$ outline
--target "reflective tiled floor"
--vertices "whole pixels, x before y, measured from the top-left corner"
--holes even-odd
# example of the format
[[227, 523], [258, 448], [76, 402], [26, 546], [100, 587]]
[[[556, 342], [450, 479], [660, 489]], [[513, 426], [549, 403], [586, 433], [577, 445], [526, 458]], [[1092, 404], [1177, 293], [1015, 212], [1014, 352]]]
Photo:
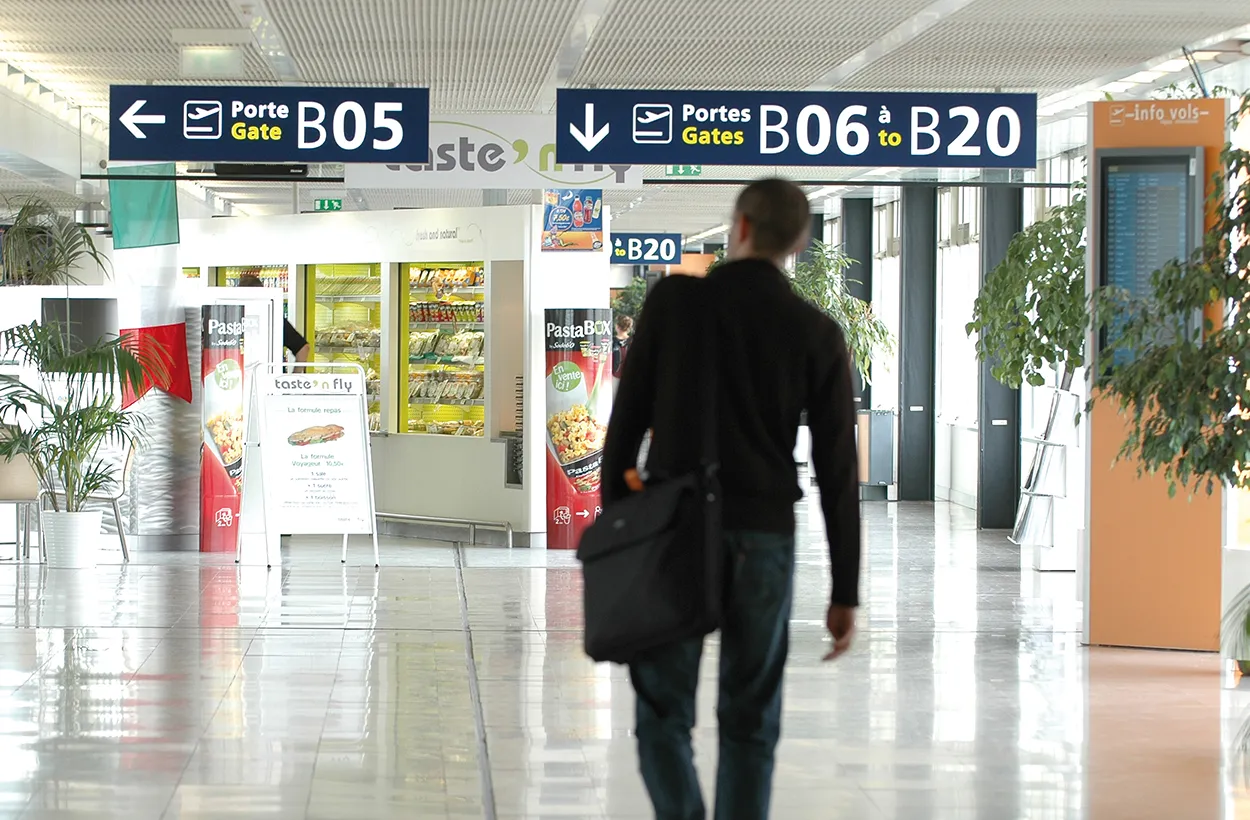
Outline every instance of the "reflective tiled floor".
[[[161, 818], [645, 818], [649, 811], [633, 761], [631, 693], [621, 671], [588, 663], [579, 651], [579, 574], [567, 554], [386, 544], [379, 572], [361, 547], [343, 568], [332, 543], [296, 542], [275, 572], [196, 555], [137, 555], [134, 563], [86, 572], [0, 564], [0, 646], [0, 817]], [[1021, 573], [1019, 555], [1000, 534], [977, 534], [971, 512], [957, 507], [868, 505], [862, 630], [854, 653], [832, 665], [820, 664], [826, 574], [818, 524], [802, 513], [802, 550], [774, 818], [978, 818], [1163, 818], [1185, 820], [1233, 817], [1250, 767], [1221, 759], [1221, 703], [1230, 734], [1250, 702], [1222, 688], [1214, 656], [1083, 649], [1073, 576]], [[700, 767], [708, 775], [716, 762], [710, 686], [705, 687], [696, 742]]]

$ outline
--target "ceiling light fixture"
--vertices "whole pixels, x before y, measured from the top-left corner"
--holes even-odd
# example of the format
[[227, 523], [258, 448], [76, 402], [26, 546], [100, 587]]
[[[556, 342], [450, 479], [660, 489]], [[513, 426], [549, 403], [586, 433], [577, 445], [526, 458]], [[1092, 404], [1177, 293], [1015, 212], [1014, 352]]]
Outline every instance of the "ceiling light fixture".
[[1124, 78], [1123, 82], [1143, 84], [1153, 82], [1164, 76], [1164, 72], [1155, 70], [1144, 70]]
[[1188, 69], [1188, 62], [1183, 58], [1169, 60], [1154, 66], [1153, 70], [1168, 74], [1180, 72], [1184, 71]]
[[183, 46], [180, 53], [181, 63], [181, 76], [190, 79], [242, 79], [245, 75], [245, 60], [243, 50], [237, 46]]
[[842, 191], [847, 186], [823, 186], [807, 194], [808, 201], [813, 201], [822, 197], [828, 196], [832, 196]]
[[1099, 89], [1101, 91], [1114, 94], [1119, 93], [1125, 93], [1140, 83], [1126, 80], [1112, 82], [1106, 84]]
[[684, 244], [687, 244], [700, 241], [714, 236], [726, 234], [731, 226], [727, 223], [689, 237], [684, 240]]

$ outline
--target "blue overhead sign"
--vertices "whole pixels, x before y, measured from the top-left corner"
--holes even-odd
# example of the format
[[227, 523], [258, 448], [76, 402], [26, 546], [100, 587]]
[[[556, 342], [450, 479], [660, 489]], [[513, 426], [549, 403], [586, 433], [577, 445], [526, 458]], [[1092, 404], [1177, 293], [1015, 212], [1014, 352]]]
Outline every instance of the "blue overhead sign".
[[558, 89], [556, 161], [585, 164], [856, 166], [982, 168], [1031, 168], [1036, 166], [1037, 99], [1035, 94], [965, 93], [662, 91], [592, 89]]
[[429, 101], [428, 88], [367, 88], [207, 86], [111, 86], [109, 159], [123, 161], [188, 161], [260, 163], [299, 162], [420, 163], [428, 161]]
[[610, 263], [627, 265], [654, 264], [672, 265], [681, 263], [682, 253], [682, 235], [675, 233], [615, 233], [611, 233], [611, 246]]

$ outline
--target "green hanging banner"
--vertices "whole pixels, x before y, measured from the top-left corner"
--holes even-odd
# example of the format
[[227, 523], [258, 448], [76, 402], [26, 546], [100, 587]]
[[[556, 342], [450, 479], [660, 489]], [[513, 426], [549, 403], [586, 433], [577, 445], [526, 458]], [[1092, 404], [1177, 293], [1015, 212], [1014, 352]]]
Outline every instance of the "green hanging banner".
[[115, 249], [140, 248], [176, 244], [180, 242], [176, 183], [173, 178], [176, 173], [176, 166], [173, 162], [147, 165], [125, 165], [110, 168], [110, 174], [121, 176], [150, 176], [158, 179], [109, 179], [110, 206], [113, 229], [113, 245]]

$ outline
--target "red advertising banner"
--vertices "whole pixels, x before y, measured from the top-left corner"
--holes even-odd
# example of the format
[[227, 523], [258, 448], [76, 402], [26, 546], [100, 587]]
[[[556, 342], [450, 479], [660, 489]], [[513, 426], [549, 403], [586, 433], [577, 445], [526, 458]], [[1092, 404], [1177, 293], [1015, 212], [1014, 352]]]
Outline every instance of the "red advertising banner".
[[203, 306], [202, 313], [203, 444], [201, 457], [200, 552], [235, 552], [239, 533], [238, 522], [242, 485], [242, 461], [245, 429], [243, 424], [244, 390], [244, 306], [240, 304], [217, 304]]
[[607, 309], [547, 309], [545, 313], [545, 375], [547, 462], [547, 532], [549, 549], [575, 549], [582, 533], [601, 512], [600, 489], [602, 452], [612, 401], [611, 355], [612, 341], [612, 312]]

